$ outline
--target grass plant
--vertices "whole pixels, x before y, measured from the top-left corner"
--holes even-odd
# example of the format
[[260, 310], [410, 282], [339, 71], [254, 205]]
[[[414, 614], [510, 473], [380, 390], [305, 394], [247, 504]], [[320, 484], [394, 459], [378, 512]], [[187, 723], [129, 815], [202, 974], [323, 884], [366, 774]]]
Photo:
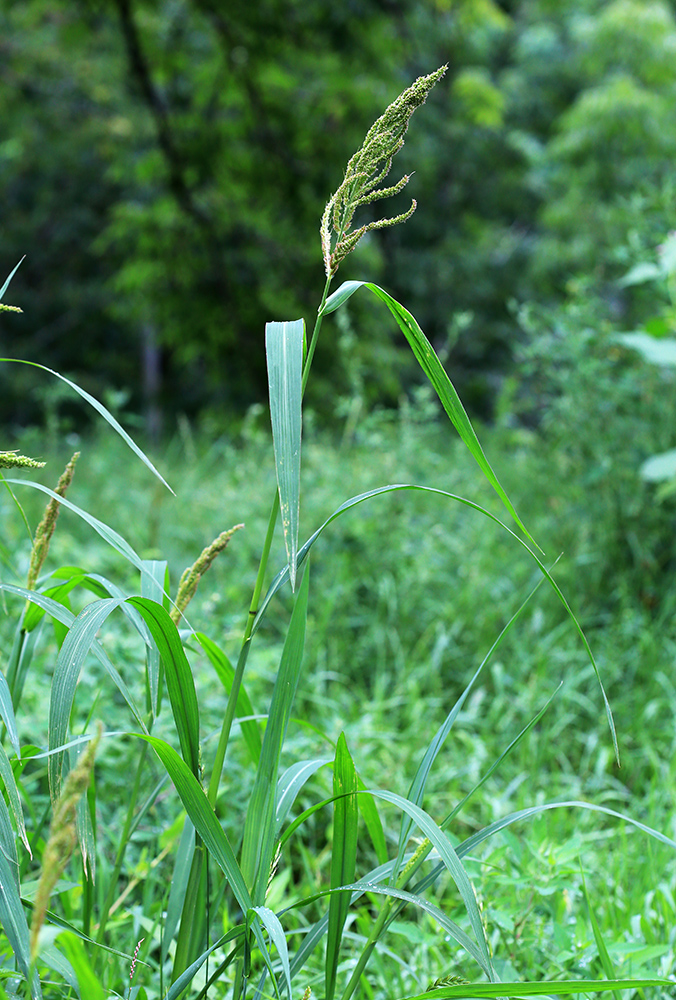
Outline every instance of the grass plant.
[[[72, 500], [73, 460], [54, 491], [42, 481], [7, 477], [3, 598], [18, 620], [4, 628], [9, 651], [0, 689], [4, 741], [0, 761], [6, 797], [0, 800], [1, 989], [8, 996], [165, 998], [303, 996], [451, 998], [574, 994], [669, 986], [653, 977], [646, 953], [634, 965], [605, 942], [613, 908], [587, 892], [579, 866], [592, 815], [615, 838], [640, 835], [648, 866], [676, 845], [664, 831], [661, 807], [651, 823], [621, 816], [622, 793], [604, 774], [618, 750], [614, 723], [595, 658], [579, 623], [486, 455], [449, 378], [413, 316], [382, 288], [353, 280], [329, 293], [337, 268], [369, 229], [405, 221], [412, 210], [352, 228], [355, 211], [402, 190], [409, 177], [380, 190], [414, 112], [443, 73], [443, 68], [409, 87], [374, 124], [330, 201], [320, 227], [327, 279], [310, 339], [302, 320], [268, 323], [266, 334], [274, 463], [262, 477], [246, 533], [237, 514], [223, 531], [223, 497], [233, 491], [249, 506], [253, 474], [270, 448], [254, 431], [241, 454], [218, 442], [202, 460], [180, 460], [185, 527], [178, 526], [163, 559], [166, 526], [152, 514], [159, 497], [144, 484], [138, 503], [127, 457], [109, 511], [98, 487], [84, 505]], [[455, 445], [429, 451], [437, 484], [407, 482], [382, 442], [409, 441], [404, 465], [421, 466], [419, 429], [369, 421], [350, 429], [361, 471], [386, 472], [385, 485], [358, 476], [347, 500], [345, 461], [332, 479], [325, 448], [311, 441], [301, 468], [302, 400], [322, 322], [363, 288], [388, 307], [472, 461], [472, 473]], [[557, 728], [558, 783], [537, 782], [538, 730], [551, 712]], [[199, 549], [192, 532], [216, 517], [220, 521], [173, 591], [179, 548]], [[659, 938], [671, 888], [659, 884], [642, 934]], [[102, 415], [165, 488], [165, 480], [101, 404], [69, 382]], [[553, 635], [542, 627], [533, 595], [547, 589], [559, 618]], [[565, 698], [552, 703], [551, 664], [559, 655], [562, 675], [574, 674]], [[34, 537], [21, 534], [40, 494], [48, 496], [47, 511]], [[568, 816], [568, 844], [547, 841], [553, 813]], [[593, 719], [593, 728], [568, 742], [573, 713]], [[53, 531], [59, 509], [81, 524], [62, 538]], [[584, 779], [597, 775], [600, 801], [581, 801]], [[83, 528], [110, 554], [89, 560]], [[524, 842], [517, 834], [526, 819], [540, 825], [540, 834]], [[502, 900], [506, 889], [524, 894], [521, 913]], [[489, 551], [492, 562], [481, 593], [476, 569]], [[466, 533], [476, 520], [477, 555], [468, 554]], [[68, 829], [68, 847], [54, 854], [55, 831]], [[539, 942], [525, 950], [519, 943], [527, 924]], [[588, 954], [598, 957], [598, 968], [579, 956], [586, 926]], [[599, 736], [599, 703], [603, 702], [610, 735]], [[208, 468], [209, 495], [190, 478]], [[68, 864], [74, 822], [81, 853]], [[588, 923], [582, 923], [571, 891], [587, 905]], [[457, 489], [463, 481], [480, 495], [469, 501]], [[109, 525], [128, 518], [128, 538]], [[438, 589], [450, 591], [440, 619]], [[500, 562], [515, 568], [516, 592]], [[443, 764], [452, 731], [458, 748]], [[517, 676], [505, 665], [525, 657]], [[36, 906], [31, 940], [26, 912]], [[468, 675], [465, 663], [483, 643]]]

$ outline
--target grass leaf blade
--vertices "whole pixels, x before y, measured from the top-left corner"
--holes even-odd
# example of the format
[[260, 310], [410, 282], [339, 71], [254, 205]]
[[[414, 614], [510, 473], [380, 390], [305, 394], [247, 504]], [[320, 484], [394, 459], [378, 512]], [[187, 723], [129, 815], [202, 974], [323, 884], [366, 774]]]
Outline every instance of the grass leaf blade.
[[302, 371], [305, 322], [301, 319], [289, 322], [271, 322], [266, 324], [266, 343], [271, 421], [281, 515], [292, 590], [295, 590], [299, 523], [302, 404]]
[[[344, 734], [341, 732], [336, 749], [333, 780], [334, 806], [333, 841], [331, 859], [331, 888], [335, 889], [354, 880], [356, 864], [358, 820], [357, 791], [358, 783], [355, 769]], [[335, 992], [337, 971], [343, 930], [350, 904], [350, 897], [346, 892], [333, 893], [330, 898], [325, 971], [325, 1000], [333, 1000]]]

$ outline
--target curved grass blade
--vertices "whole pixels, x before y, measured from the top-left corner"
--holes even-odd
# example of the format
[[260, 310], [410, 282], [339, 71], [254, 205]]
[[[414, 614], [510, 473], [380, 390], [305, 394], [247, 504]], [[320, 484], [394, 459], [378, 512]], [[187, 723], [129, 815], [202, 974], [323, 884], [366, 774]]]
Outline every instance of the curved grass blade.
[[266, 346], [271, 420], [281, 516], [292, 590], [295, 591], [299, 519], [302, 405], [302, 371], [305, 330], [304, 319], [288, 322], [270, 322], [266, 324]]
[[[544, 581], [540, 579], [501, 631], [441, 726], [427, 749], [411, 784], [407, 797], [411, 801], [422, 807], [426, 784], [433, 764], [451, 730], [460, 711], [474, 684], [481, 672], [520, 616], [530, 600]], [[413, 821], [405, 816], [402, 821], [399, 839], [398, 854], [390, 882], [395, 883], [402, 865], [405, 848]]]
[[[292, 1000], [291, 976], [288, 949], [284, 932], [281, 923], [273, 911], [264, 906], [255, 906], [252, 911], [267, 931], [271, 942], [275, 945], [279, 955], [289, 1000]], [[262, 952], [264, 959], [277, 990], [276, 979], [272, 962], [266, 943], [261, 933], [257, 920], [252, 926]]]
[[[60, 603], [43, 594], [10, 584], [0, 584], [0, 589], [23, 597], [39, 606], [57, 621], [69, 628], [75, 623], [75, 615]], [[95, 641], [92, 647], [92, 651], [109, 675], [124, 698], [135, 720], [143, 731], [147, 731], [143, 718], [127, 686], [98, 641]], [[127, 599], [123, 595], [120, 599], [120, 606]]]
[[395, 793], [383, 790], [370, 789], [368, 794], [392, 803], [407, 813], [436, 849], [443, 863], [457, 886], [468, 914], [469, 920], [485, 963], [489, 970], [489, 978], [494, 982], [496, 977], [492, 967], [488, 945], [475, 894], [473, 888], [458, 854], [446, 836], [429, 815], [410, 801]]
[[47, 487], [39, 483], [29, 480], [10, 479], [6, 481], [14, 485], [19, 485], [31, 487], [57, 500], [64, 507], [75, 513], [93, 528], [109, 545], [130, 562], [142, 573], [144, 572], [144, 562], [122, 536], [113, 529], [84, 510], [78, 507], [65, 497], [61, 497]]
[[[480, 505], [464, 498], [440, 489], [412, 484], [395, 484], [375, 489], [351, 498], [342, 504], [314, 533], [298, 551], [298, 567], [302, 564], [313, 544], [329, 524], [347, 510], [375, 496], [395, 491], [414, 490], [444, 496], [460, 503], [482, 514], [510, 534], [536, 563], [564, 607], [580, 638], [593, 668], [602, 696], [617, 762], [620, 763], [616, 731], [612, 713], [593, 653], [579, 622], [555, 580], [540, 559], [520, 537], [498, 518]], [[272, 598], [288, 578], [288, 567], [284, 567], [275, 577], [262, 603], [254, 621], [251, 634], [256, 632]]]
[[[152, 560], [144, 560], [144, 571], [141, 575], [141, 596], [155, 601], [167, 610], [169, 582], [168, 565], [166, 561]], [[155, 719], [159, 714], [161, 699], [160, 655], [156, 646], [151, 646], [146, 653], [146, 680], [151, 711]]]
[[331, 758], [319, 758], [314, 760], [299, 761], [290, 766], [279, 779], [277, 786], [275, 817], [276, 826], [275, 835], [278, 839], [283, 824], [286, 820], [293, 804], [300, 790], [314, 773], [322, 767], [332, 762]]
[[[332, 890], [354, 881], [356, 866], [358, 824], [357, 789], [357, 774], [344, 735], [341, 731], [337, 744], [334, 766], [333, 789], [335, 799], [334, 807], [333, 837], [330, 878]], [[325, 969], [325, 1000], [334, 1000], [338, 965], [342, 935], [350, 904], [350, 897], [345, 892], [337, 892], [330, 896]]]
[[127, 433], [111, 413], [107, 410], [105, 406], [78, 385], [59, 373], [41, 364], [23, 359], [0, 358], [0, 362], [25, 364], [42, 370], [54, 376], [64, 382], [93, 407], [122, 438], [128, 446], [146, 466], [173, 495], [175, 495], [173, 491], [150, 460]]
[[186, 763], [171, 746], [159, 738], [139, 733], [128, 733], [128, 735], [147, 741], [151, 746], [164, 766], [180, 797], [184, 807], [194, 827], [210, 854], [225, 874], [243, 914], [252, 909], [253, 903], [228, 839], [200, 784]]
[[363, 286], [367, 288], [388, 307], [406, 338], [417, 360], [438, 396], [450, 420], [487, 479], [518, 526], [535, 546], [539, 547], [523, 524], [487, 459], [457, 392], [429, 341], [413, 316], [396, 300], [381, 288], [373, 283], [351, 281], [345, 283], [327, 299], [321, 315], [332, 312], [345, 302], [359, 288]]
[[167, 612], [160, 604], [147, 598], [133, 597], [127, 599], [127, 603], [138, 610], [146, 622], [165, 668], [167, 688], [183, 756], [195, 776], [199, 776], [199, 710], [193, 677], [176, 626]]
[[501, 997], [516, 998], [523, 997], [596, 993], [614, 991], [618, 989], [631, 989], [636, 990], [651, 987], [674, 985], [670, 980], [650, 979], [631, 980], [596, 981], [592, 980], [531, 982], [459, 985], [447, 987], [440, 987], [404, 999], [407, 1000], [472, 1000], [494, 1000]]
[[280, 759], [301, 670], [304, 647], [309, 585], [309, 572], [305, 571], [294, 606], [285, 641], [273, 691], [260, 759], [249, 801], [244, 828], [241, 866], [245, 880], [250, 887], [253, 900], [260, 905], [264, 901], [276, 843], [275, 801]]
[[[237, 712], [240, 718], [241, 731], [255, 765], [259, 762], [262, 745], [262, 741], [260, 724], [251, 717], [255, 714], [247, 692], [242, 684], [239, 689], [237, 701]], [[199, 631], [193, 634], [211, 662], [226, 693], [230, 692], [235, 674], [235, 670], [227, 655], [207, 636]]]

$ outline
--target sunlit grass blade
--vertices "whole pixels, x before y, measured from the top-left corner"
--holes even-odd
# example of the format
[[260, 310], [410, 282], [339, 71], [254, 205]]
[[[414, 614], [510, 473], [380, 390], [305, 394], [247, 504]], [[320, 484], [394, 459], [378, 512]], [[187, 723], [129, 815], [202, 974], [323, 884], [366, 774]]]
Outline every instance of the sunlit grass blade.
[[22, 807], [16, 782], [10, 762], [4, 749], [0, 743], [0, 777], [3, 783], [11, 811], [14, 818], [17, 830], [26, 849], [30, 856], [31, 852], [26, 832]]
[[310, 572], [306, 571], [297, 595], [287, 633], [272, 696], [259, 764], [249, 800], [243, 835], [242, 858], [242, 871], [255, 903], [263, 904], [275, 849], [275, 823], [276, 793], [280, 758], [301, 670], [305, 637]]
[[280, 510], [292, 589], [295, 590], [299, 522], [302, 405], [302, 375], [305, 322], [301, 319], [290, 322], [271, 322], [266, 324], [266, 343], [271, 421], [280, 505]]
[[[75, 615], [60, 603], [38, 592], [8, 584], [0, 584], [0, 589], [21, 596], [38, 605], [58, 622], [69, 629], [75, 621]], [[109, 675], [124, 698], [135, 720], [142, 730], [146, 730], [145, 723], [129, 689], [98, 641], [93, 641], [92, 651]], [[121, 596], [118, 601], [118, 605], [122, 606], [127, 597]]]
[[53, 375], [68, 385], [97, 411], [125, 442], [134, 453], [173, 495], [173, 491], [150, 460], [138, 446], [104, 405], [75, 383], [54, 370], [38, 363], [21, 359], [5, 358], [0, 358], [0, 363], [16, 363], [29, 365]]
[[[370, 838], [377, 858], [381, 864], [386, 862], [388, 857], [388, 851], [382, 822], [375, 804], [369, 795], [358, 795], [358, 807]], [[359, 775], [357, 775], [358, 787], [361, 792], [366, 791], [366, 786]]]
[[174, 869], [162, 929], [161, 958], [162, 962], [166, 961], [170, 945], [179, 922], [195, 848], [195, 830], [190, 820], [186, 817], [174, 864]]
[[[279, 955], [285, 982], [288, 998], [292, 1000], [291, 976], [288, 949], [283, 928], [276, 914], [266, 906], [255, 906], [252, 911], [267, 931], [271, 942], [275, 945]], [[276, 981], [272, 961], [265, 941], [260, 931], [260, 927], [255, 920], [252, 926], [272, 979]]]
[[528, 982], [459, 985], [447, 987], [441, 987], [405, 998], [405, 1000], [468, 1000], [494, 1000], [501, 997], [513, 998], [539, 996], [568, 995], [607, 992], [619, 989], [640, 989], [673, 985], [670, 980], [652, 979], [600, 981], [595, 980]]
[[[582, 642], [593, 668], [603, 700], [616, 758], [619, 765], [619, 749], [613, 716], [593, 653], [583, 630], [557, 583], [540, 559], [521, 538], [498, 518], [480, 505], [459, 496], [440, 489], [412, 484], [394, 484], [372, 490], [349, 499], [336, 509], [333, 513], [300, 548], [298, 554], [298, 567], [302, 564], [312, 546], [328, 525], [347, 510], [373, 497], [391, 492], [413, 490], [446, 497], [462, 504], [482, 514], [508, 533], [524, 550], [533, 559], [563, 605]], [[288, 579], [288, 567], [284, 567], [275, 577], [260, 607], [252, 628], [252, 635], [256, 632], [273, 596]]]
[[[503, 628], [437, 732], [426, 751], [413, 779], [407, 796], [409, 800], [422, 807], [425, 788], [432, 766], [451, 730], [459, 713], [481, 672], [520, 616], [530, 600], [542, 584], [543, 579], [541, 578]], [[391, 879], [394, 884], [400, 870], [406, 845], [412, 824], [411, 817], [403, 816], [399, 839], [398, 855]]]
[[197, 832], [210, 854], [225, 874], [241, 909], [245, 914], [253, 905], [249, 892], [229, 841], [199, 782], [185, 762], [169, 744], [156, 737], [135, 733], [127, 734], [145, 740], [150, 744], [165, 768], [178, 793], [184, 808]]
[[[337, 743], [334, 767], [333, 792], [335, 797], [330, 879], [331, 888], [335, 889], [353, 881], [355, 875], [358, 831], [357, 776], [344, 734], [341, 733]], [[333, 893], [330, 898], [325, 971], [325, 1000], [333, 1000], [335, 992], [337, 971], [343, 930], [350, 903], [350, 896], [346, 893]]]
[[459, 396], [429, 341], [412, 315], [398, 302], [381, 288], [373, 283], [351, 281], [346, 283], [328, 298], [323, 309], [324, 316], [342, 305], [359, 287], [366, 287], [387, 306], [406, 338], [419, 364], [432, 385], [450, 420], [487, 479], [516, 523], [533, 544], [539, 547], [525, 527], [487, 459]]
[[[262, 745], [261, 728], [259, 723], [251, 717], [255, 714], [252, 704], [245, 688], [241, 685], [238, 693], [237, 704], [237, 713], [240, 718], [240, 724], [242, 735], [247, 745], [250, 754], [255, 765], [259, 762]], [[226, 654], [205, 634], [201, 632], [192, 633], [208, 657], [226, 693], [230, 692], [235, 674], [235, 669]]]
[[164, 665], [167, 688], [183, 756], [195, 775], [199, 776], [199, 710], [193, 677], [176, 626], [165, 609], [155, 601], [141, 597], [132, 597], [126, 602], [138, 610], [143, 617], [151, 633]]

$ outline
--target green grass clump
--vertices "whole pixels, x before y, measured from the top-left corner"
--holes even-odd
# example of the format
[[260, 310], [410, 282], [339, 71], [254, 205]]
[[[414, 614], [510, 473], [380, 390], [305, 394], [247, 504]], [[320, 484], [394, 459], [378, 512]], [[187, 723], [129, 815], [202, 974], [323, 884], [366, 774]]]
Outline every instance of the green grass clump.
[[[329, 295], [336, 268], [371, 224], [352, 230], [353, 211], [373, 201], [411, 118], [442, 71], [417, 81], [375, 122], [321, 222], [327, 280], [310, 340], [302, 320], [269, 323], [266, 332], [272, 438], [250, 426], [240, 441], [178, 440], [163, 461], [175, 498], [149, 459], [131, 465], [128, 448], [140, 451], [99, 403], [83, 394], [120, 434], [119, 444], [82, 442], [83, 460], [60, 480], [5, 479], [3, 599], [16, 618], [3, 621], [6, 654], [0, 690], [4, 740], [0, 763], [7, 798], [0, 799], [1, 967], [6, 995], [152, 998], [320, 995], [327, 997], [498, 997], [666, 987], [674, 948], [667, 922], [673, 849], [667, 800], [647, 736], [628, 723], [636, 741], [626, 772], [637, 788], [618, 778], [614, 722], [600, 674], [623, 721], [637, 695], [613, 660], [615, 635], [594, 656], [579, 623], [517, 511], [526, 499], [537, 538], [551, 531], [551, 512], [537, 509], [514, 464], [497, 477], [445, 371], [414, 317], [387, 293], [371, 283], [347, 282]], [[364, 287], [388, 308], [432, 387], [423, 407], [351, 422], [340, 446], [306, 433], [301, 467], [302, 400], [322, 322]], [[673, 713], [672, 689], [658, 669], [640, 686], [653, 719]], [[428, 413], [436, 398], [460, 436], [450, 441]], [[93, 719], [105, 726], [93, 762]], [[55, 832], [68, 831], [68, 845], [54, 856]], [[643, 652], [658, 659], [663, 652], [655, 635]], [[49, 874], [48, 891], [35, 885], [41, 865]], [[31, 941], [26, 917], [34, 901], [37, 915]], [[76, 832], [81, 854], [67, 862]]]

